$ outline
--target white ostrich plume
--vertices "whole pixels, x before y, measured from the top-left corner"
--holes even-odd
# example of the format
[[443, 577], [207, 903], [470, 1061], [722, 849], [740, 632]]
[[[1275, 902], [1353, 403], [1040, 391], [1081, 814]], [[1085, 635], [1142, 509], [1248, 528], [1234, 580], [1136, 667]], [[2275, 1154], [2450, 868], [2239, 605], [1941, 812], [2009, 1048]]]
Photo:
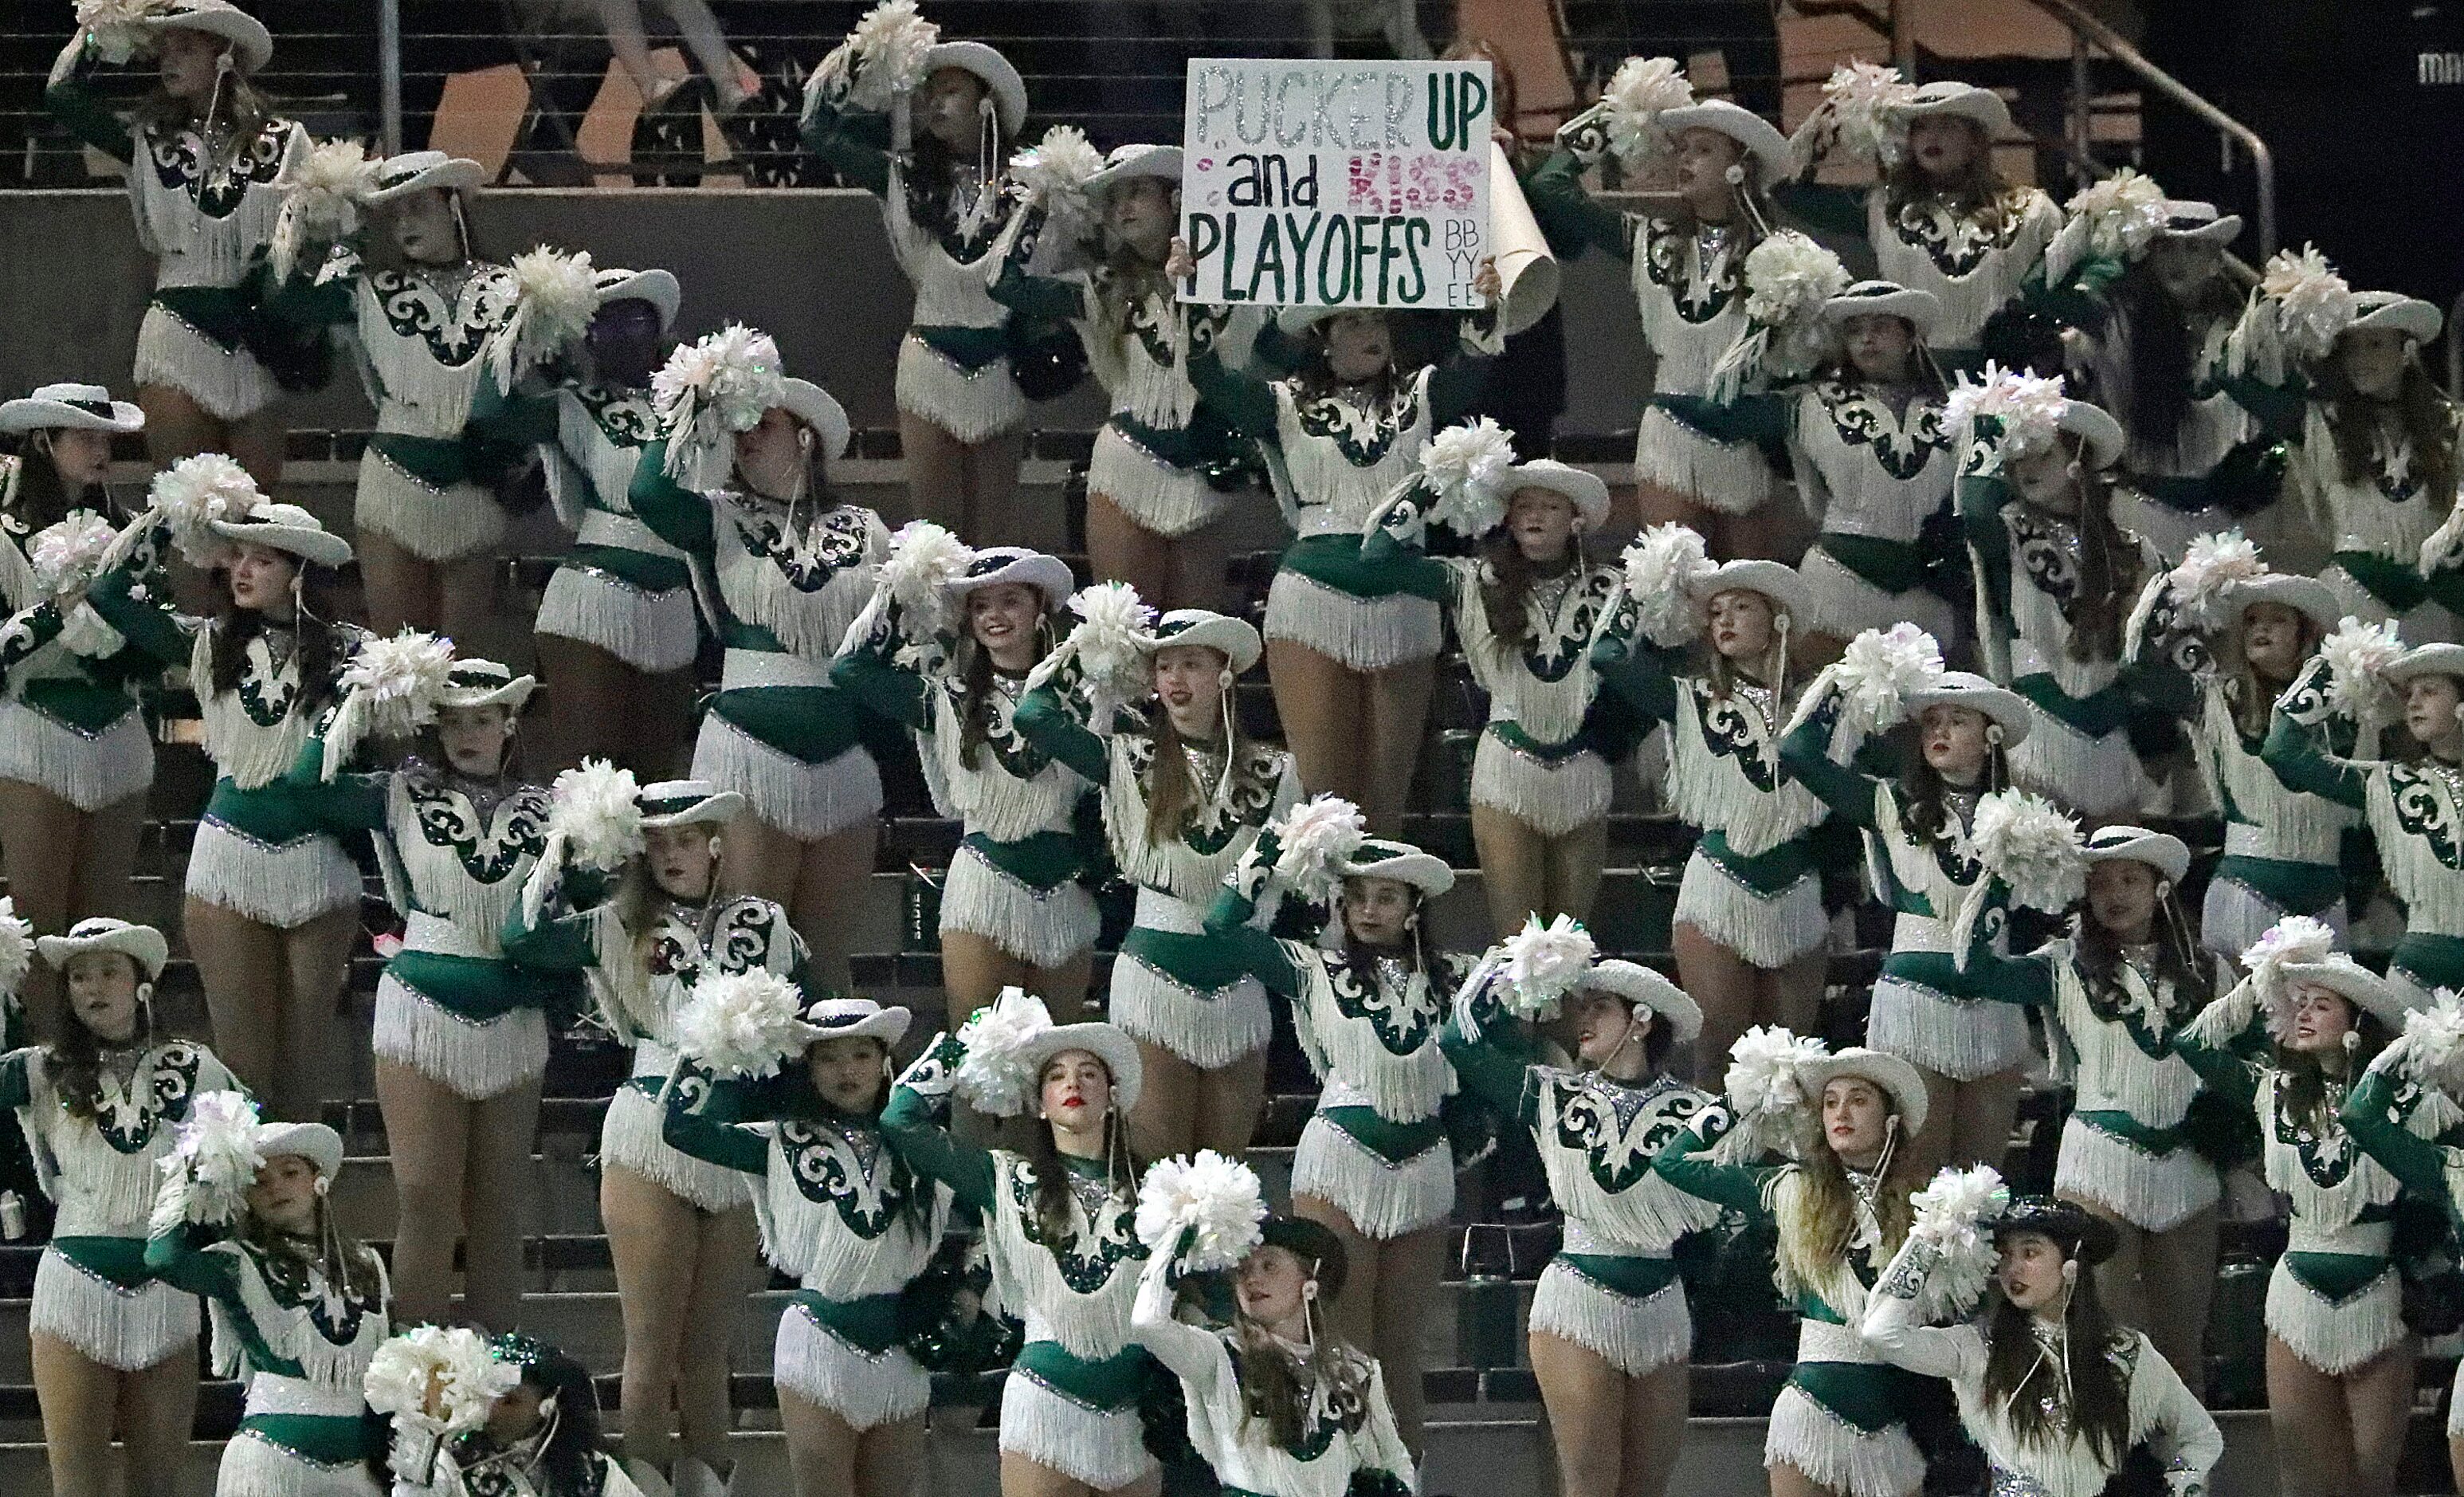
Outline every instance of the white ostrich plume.
[[1263, 1241], [1262, 1225], [1267, 1213], [1259, 1178], [1248, 1165], [1211, 1150], [1200, 1150], [1192, 1157], [1174, 1156], [1150, 1166], [1141, 1183], [1133, 1224], [1138, 1237], [1155, 1255], [1180, 1252], [1180, 1267], [1189, 1272], [1220, 1271], [1235, 1266]]
[[800, 991], [784, 977], [766, 968], [704, 976], [694, 982], [677, 1024], [679, 1049], [722, 1076], [760, 1078], [776, 1075], [786, 1061], [799, 1054], [824, 1031], [802, 1020]]

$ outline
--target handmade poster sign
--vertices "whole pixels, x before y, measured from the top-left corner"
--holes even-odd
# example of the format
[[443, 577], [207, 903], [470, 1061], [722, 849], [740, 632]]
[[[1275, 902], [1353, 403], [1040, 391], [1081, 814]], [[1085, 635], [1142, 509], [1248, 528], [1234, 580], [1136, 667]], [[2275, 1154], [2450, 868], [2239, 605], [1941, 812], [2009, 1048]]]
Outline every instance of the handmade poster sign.
[[1482, 303], [1472, 285], [1482, 260], [1495, 253], [1490, 231], [1491, 79], [1486, 62], [1349, 62], [1253, 59], [1195, 59], [1189, 64], [1184, 126], [1183, 232], [1198, 269], [1180, 291], [1191, 301], [1470, 310]]

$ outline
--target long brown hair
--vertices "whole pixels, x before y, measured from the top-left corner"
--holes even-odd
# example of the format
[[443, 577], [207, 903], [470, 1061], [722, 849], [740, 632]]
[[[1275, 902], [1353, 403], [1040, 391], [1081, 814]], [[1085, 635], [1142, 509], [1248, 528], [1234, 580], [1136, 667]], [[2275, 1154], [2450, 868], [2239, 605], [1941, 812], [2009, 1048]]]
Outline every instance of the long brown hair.
[[1977, 148], [1966, 166], [1950, 180], [1939, 183], [1925, 173], [1909, 154], [1892, 165], [1884, 177], [1886, 208], [1893, 216], [1911, 206], [1939, 202], [1997, 234], [2006, 224], [2013, 186], [1992, 165], [1993, 142], [1982, 125], [1969, 122], [1977, 139]]
[[[1921, 747], [1913, 742], [1905, 744], [1896, 792], [1902, 827], [1921, 846], [1950, 842], [1957, 822], [1948, 805], [1949, 783], [1925, 759]], [[1988, 741], [1986, 769], [1975, 787], [1981, 794], [2009, 784], [2006, 752], [2000, 743]]]
[[[2152, 923], [2156, 951], [2155, 977], [2165, 1007], [2163, 1033], [2169, 1034], [2194, 1017], [2213, 995], [2211, 978], [2202, 972], [2199, 955], [2187, 936], [2192, 929], [2176, 888], [2159, 896]], [[2075, 924], [2074, 961], [2092, 998], [2107, 1008], [2123, 1003], [2121, 986], [2124, 961], [2122, 941], [2097, 920], [2082, 898]], [[2170, 983], [2169, 996], [2162, 989]]]
[[2188, 302], [2175, 297], [2143, 256], [2115, 282], [2111, 297], [2127, 340], [2127, 379], [2122, 389], [2107, 394], [2111, 412], [2136, 439], [2167, 451], [2174, 449], [2191, 404], [2197, 363], [2208, 332], [2215, 325], [2232, 323], [2242, 306], [2228, 276], [2220, 273], [2206, 280]]
[[[2097, 1294], [2095, 1274], [2082, 1264], [2069, 1284], [2063, 1329], [2071, 1351], [2066, 1369], [2049, 1365], [2030, 1324], [2033, 1315], [2004, 1300], [1997, 1301], [1987, 1331], [1988, 1355], [1980, 1400], [1989, 1408], [2006, 1409], [2013, 1428], [2024, 1444], [2058, 1450], [2073, 1431], [2084, 1437], [2103, 1466], [2118, 1467], [2129, 1448], [2130, 1400], [2128, 1380], [2113, 1354], [2130, 1342], [2116, 1331]], [[2059, 1389], [2066, 1377], [2069, 1391], [2067, 1428], [2057, 1424], [2040, 1397], [2022, 1397], [2034, 1378], [2053, 1378], [2053, 1382], [2036, 1384], [2038, 1394]], [[2154, 1355], [2152, 1349], [2142, 1349], [2141, 1355]]]
[[[327, 597], [328, 573], [325, 569], [294, 555], [293, 561], [300, 579], [300, 596], [292, 626], [296, 632], [299, 691], [296, 710], [311, 714], [330, 697], [341, 662], [341, 642], [332, 620], [337, 611]], [[262, 611], [239, 607], [231, 599], [226, 572], [215, 573], [215, 604], [209, 652], [211, 687], [216, 693], [236, 690], [242, 677], [248, 643], [269, 628]]]
[[1337, 1412], [1346, 1432], [1357, 1432], [1369, 1418], [1367, 1362], [1331, 1330], [1331, 1315], [1318, 1310], [1317, 1345], [1306, 1361], [1244, 1313], [1237, 1317], [1233, 1357], [1237, 1367], [1236, 1381], [1243, 1395], [1243, 1422], [1264, 1421], [1271, 1445], [1286, 1451], [1297, 1451], [1309, 1434], [1309, 1411], [1311, 1390], [1322, 1382], [1328, 1390], [1328, 1406]]
[[[2230, 658], [2223, 663], [2225, 693], [2236, 729], [2246, 737], [2259, 737], [2270, 728], [2275, 701], [2299, 673], [2299, 662], [2291, 674], [2280, 680], [2263, 680], [2239, 647], [2239, 629], [2228, 630]], [[2294, 609], [2301, 641], [2299, 661], [2305, 663], [2316, 654], [2324, 631], [2315, 618]]]
[[1534, 640], [1527, 606], [1535, 583], [1541, 579], [1579, 571], [1584, 563], [1581, 531], [1577, 530], [1570, 539], [1565, 560], [1556, 570], [1545, 572], [1526, 556], [1511, 536], [1501, 530], [1482, 539], [1479, 553], [1484, 565], [1481, 596], [1491, 632], [1508, 649], [1521, 650]]
[[[991, 655], [969, 632], [957, 642], [956, 649], [960, 665], [960, 762], [970, 771], [979, 767], [980, 752], [989, 742], [992, 694], [996, 671]], [[1050, 602], [1039, 587], [1033, 591], [1045, 603], [1037, 623], [1037, 658], [1040, 662], [1051, 646]]]
[[[51, 439], [46, 429], [28, 433], [18, 446], [17, 477], [11, 507], [27, 527], [30, 536], [64, 519], [73, 507], [50, 449]], [[90, 503], [85, 506], [108, 513], [109, 504]]]
[[[2318, 1056], [2277, 1044], [2271, 1046], [2273, 1066], [2284, 1077], [2278, 1094], [2287, 1116], [2322, 1125], [2333, 1125], [2335, 1110], [2327, 1105], [2327, 1080]], [[2353, 1000], [2338, 995], [2353, 1016], [2352, 1033], [2358, 1042], [2344, 1050], [2346, 1068], [2343, 1082], [2352, 1084], [2394, 1037], [2387, 1025]]]
[[[213, 114], [230, 126], [226, 148], [245, 148], [255, 141], [275, 115], [267, 99], [249, 78], [234, 68], [219, 76]], [[193, 103], [176, 98], [159, 85], [142, 99], [133, 111], [134, 121], [143, 132], [154, 133], [195, 127], [205, 136], [204, 122]]]
[[[1068, 1168], [1052, 1138], [1052, 1128], [1046, 1123], [1028, 1129], [1023, 1156], [1034, 1173], [1036, 1184], [1031, 1213], [1039, 1234], [1046, 1244], [1058, 1244], [1069, 1235], [1072, 1197], [1068, 1182]], [[1130, 1148], [1126, 1116], [1117, 1105], [1117, 1092], [1114, 1105], [1109, 1109], [1104, 1123], [1104, 1155], [1112, 1194], [1134, 1202], [1144, 1165]], [[1098, 1058], [1110, 1083], [1113, 1079], [1111, 1066]], [[1040, 1068], [1036, 1080], [1040, 1090], [1043, 1075]]]
[[[1800, 1186], [1794, 1222], [1783, 1221], [1778, 1235], [1778, 1258], [1782, 1280], [1798, 1286], [1818, 1288], [1847, 1258], [1858, 1230], [1858, 1199], [1843, 1163], [1827, 1142], [1813, 1149], [1799, 1170]], [[1884, 1239], [1871, 1267], [1888, 1260], [1904, 1241], [1913, 1216], [1908, 1198], [1924, 1183], [1913, 1172], [1912, 1156], [1902, 1137], [1893, 1148], [1878, 1190], [1876, 1214]], [[1875, 1088], [1883, 1096], [1889, 1118], [1899, 1120], [1898, 1105], [1881, 1087]]]
[[2085, 456], [2083, 441], [2065, 432], [2060, 441], [2079, 471], [2077, 523], [2081, 539], [2077, 590], [2060, 609], [2072, 631], [2064, 651], [2074, 661], [2120, 660], [2123, 627], [2141, 583], [2141, 557], [2137, 547], [2112, 517], [2113, 479], [2108, 472], [2097, 469]]
[[[1181, 835], [1197, 806], [1199, 792], [1183, 752], [1184, 741], [1159, 700], [1149, 711], [1148, 733], [1155, 749], [1147, 771], [1147, 831], [1149, 846], [1159, 846]], [[1244, 762], [1250, 744], [1235, 714], [1229, 715], [1224, 774], [1246, 777], [1250, 773]]]
[[320, 1270], [329, 1283], [341, 1283], [353, 1296], [373, 1299], [381, 1294], [384, 1283], [380, 1263], [372, 1250], [343, 1233], [333, 1218], [332, 1197], [322, 1194], [316, 1200], [317, 1228], [314, 1236], [299, 1236], [276, 1229], [252, 1211], [241, 1211], [238, 1236], [243, 1243], [258, 1250], [271, 1279], [287, 1291], [297, 1294], [307, 1287], [309, 1270]]
[[[104, 1042], [82, 1021], [74, 1004], [62, 1002], [58, 1011], [59, 1033], [46, 1049], [45, 1062], [54, 1090], [68, 1116], [82, 1121], [92, 1121], [99, 1115], [100, 1059]], [[153, 1042], [154, 1028], [150, 1004], [142, 999], [136, 1005], [136, 1026], [130, 1042], [113, 1048], [142, 1047]], [[136, 957], [115, 952], [129, 963], [141, 986], [149, 980]]]
[[2382, 472], [2375, 437], [2382, 417], [2391, 411], [2411, 448], [2410, 471], [2418, 490], [2435, 504], [2456, 492], [2455, 407], [2435, 385], [2416, 359], [2408, 358], [2396, 398], [2387, 403], [2363, 395], [2353, 387], [2337, 359], [2321, 360], [2316, 374], [2327, 406], [2326, 420], [2334, 443], [2341, 480], [2351, 485], [2378, 479]]

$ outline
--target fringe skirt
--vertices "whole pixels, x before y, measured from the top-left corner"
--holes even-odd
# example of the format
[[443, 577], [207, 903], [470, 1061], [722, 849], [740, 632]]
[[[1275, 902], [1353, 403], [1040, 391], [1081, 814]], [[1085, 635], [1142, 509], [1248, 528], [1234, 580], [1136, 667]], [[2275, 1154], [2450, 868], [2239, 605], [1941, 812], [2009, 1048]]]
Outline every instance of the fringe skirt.
[[1690, 1354], [1691, 1325], [1683, 1280], [1675, 1281], [1640, 1299], [1619, 1294], [1561, 1261], [1552, 1261], [1541, 1271], [1529, 1311], [1529, 1331], [1551, 1334], [1595, 1353], [1625, 1376], [1640, 1377], [1684, 1358]]
[[542, 1078], [550, 1049], [545, 1017], [538, 1007], [517, 1007], [486, 1021], [462, 1016], [403, 982], [389, 970], [381, 977], [377, 994], [372, 1046], [377, 1057], [411, 1068], [466, 1099], [481, 1102]]
[[1919, 1068], [1959, 1082], [1972, 1081], [2024, 1067], [2031, 1053], [2024, 1011], [2017, 1005], [1987, 999], [1962, 1000], [1885, 973], [1873, 987], [1866, 1043], [1873, 1048], [1894, 1054]]
[[2035, 791], [2086, 817], [2101, 818], [2133, 814], [2149, 802], [2156, 790], [2124, 728], [2093, 737], [2048, 713], [2032, 700], [2029, 704], [2030, 728], [2026, 738], [2009, 751], [2010, 774], [2019, 787]]
[[655, 1183], [698, 1210], [715, 1213], [749, 1207], [752, 1199], [746, 1175], [683, 1154], [664, 1142], [662, 1106], [656, 1099], [628, 1084], [618, 1088], [605, 1113], [601, 1139], [602, 1164], [620, 1166]]
[[154, 385], [181, 390], [219, 421], [240, 421], [272, 404], [282, 393], [276, 381], [246, 346], [228, 349], [160, 304], [149, 304], [142, 319], [135, 345], [132, 380], [139, 386]]
[[698, 647], [698, 627], [691, 588], [654, 590], [639, 587], [605, 569], [567, 562], [557, 569], [548, 582], [534, 625], [535, 633], [569, 639], [597, 648], [645, 674], [663, 674], [684, 670], [693, 662]]
[[1142, 528], [1173, 539], [1197, 531], [1220, 518], [1234, 497], [1214, 488], [1199, 471], [1175, 466], [1141, 447], [1108, 423], [1094, 438], [1087, 477], [1089, 494], [1101, 495]]
[[902, 1346], [894, 1346], [879, 1354], [869, 1354], [840, 1337], [801, 1305], [791, 1302], [781, 1314], [774, 1347], [774, 1379], [778, 1385], [836, 1415], [859, 1431], [923, 1415], [930, 1401], [930, 1377]]
[[2391, 1265], [2343, 1302], [2331, 1302], [2300, 1280], [2287, 1264], [2279, 1259], [2270, 1278], [2264, 1316], [2266, 1330], [2311, 1368], [2335, 1376], [2361, 1366], [2397, 1344], [2408, 1332], [2402, 1317], [2401, 1277]]
[[2220, 1200], [2220, 1185], [2213, 1164], [2186, 1143], [2166, 1155], [2153, 1154], [2073, 1115], [2065, 1124], [2058, 1150], [2055, 1186], [2057, 1195], [2101, 1205], [2134, 1225], [2150, 1232], [2167, 1232]]
[[226, 1443], [216, 1479], [215, 1497], [381, 1497], [381, 1491], [363, 1460], [357, 1458], [332, 1463], [318, 1461], [283, 1447], [254, 1430], [242, 1429]]
[[1058, 967], [1091, 948], [1099, 932], [1101, 916], [1090, 892], [1075, 878], [1042, 891], [998, 867], [973, 848], [961, 842], [948, 870], [940, 907], [940, 929], [979, 936], [1015, 957], [1045, 970]]
[[1108, 1020], [1132, 1036], [1155, 1044], [1201, 1069], [1217, 1069], [1265, 1046], [1271, 1038], [1272, 1016], [1263, 985], [1253, 977], [1244, 977], [1211, 994], [1195, 991], [1168, 973], [1126, 952], [1115, 958], [1111, 977], [1107, 1011]]
[[505, 511], [487, 490], [468, 481], [436, 488], [388, 461], [372, 446], [363, 452], [355, 499], [354, 524], [361, 532], [382, 536], [426, 562], [447, 562], [491, 553], [502, 543], [506, 526]]
[[1809, 872], [1773, 896], [1765, 896], [1742, 882], [1698, 848], [1683, 868], [1673, 919], [1691, 926], [1755, 967], [1773, 971], [1820, 947], [1828, 934], [1828, 921], [1821, 904], [1819, 876]]
[[1442, 624], [1439, 603], [1414, 594], [1398, 593], [1377, 598], [1358, 598], [1288, 569], [1277, 571], [1269, 587], [1264, 632], [1267, 639], [1287, 639], [1305, 646], [1354, 671], [1378, 671], [1410, 662], [1433, 659], [1442, 644]]
[[1023, 426], [1026, 413], [1026, 401], [1011, 373], [1006, 355], [969, 371], [937, 351], [911, 331], [900, 343], [894, 378], [895, 401], [900, 410], [927, 421], [960, 443], [971, 446]]
[[1767, 1469], [1785, 1463], [1819, 1486], [1847, 1497], [1908, 1497], [1924, 1488], [1925, 1461], [1902, 1424], [1869, 1433], [1829, 1413], [1798, 1387], [1783, 1386], [1769, 1419], [1764, 1464]]
[[1558, 838], [1607, 815], [1613, 789], [1610, 767], [1598, 754], [1587, 749], [1554, 762], [1519, 749], [1490, 732], [1483, 732], [1475, 746], [1470, 787], [1471, 804], [1504, 812], [1544, 837]]
[[704, 715], [693, 759], [692, 775], [722, 789], [741, 792], [750, 809], [765, 826], [803, 841], [816, 841], [878, 817], [885, 800], [877, 765], [861, 747], [853, 747], [822, 763], [810, 763], [766, 744], [715, 712]]
[[2409, 645], [2457, 642], [2457, 616], [2437, 601], [2423, 601], [2399, 616], [2340, 563], [2330, 561], [2317, 576], [2335, 592], [2343, 613], [2355, 616], [2371, 625], [2396, 621], [2403, 640]]
[[1341, 1209], [1365, 1238], [1380, 1241], [1394, 1240], [1443, 1222], [1450, 1216], [1455, 1197], [1455, 1171], [1451, 1145], [1443, 1138], [1402, 1163], [1391, 1163], [1321, 1114], [1312, 1116], [1305, 1126], [1293, 1157], [1290, 1188], [1293, 1194], [1313, 1196]]
[[29, 1331], [54, 1336], [98, 1364], [122, 1372], [139, 1372], [197, 1342], [202, 1319], [197, 1297], [159, 1280], [133, 1288], [124, 1288], [74, 1263], [55, 1247], [47, 1247], [38, 1259], [28, 1320]]
[[1775, 486], [1771, 468], [1760, 449], [1750, 441], [1719, 442], [1682, 423], [1656, 405], [1645, 404], [1639, 421], [1635, 476], [1673, 491], [1717, 512], [1729, 515], [1749, 514], [1770, 498]]
[[335, 838], [320, 831], [279, 845], [261, 843], [231, 826], [209, 818], [199, 823], [187, 868], [185, 892], [189, 895], [279, 929], [294, 929], [331, 912], [357, 907], [363, 888], [361, 872]]
[[152, 782], [154, 768], [153, 745], [143, 715], [134, 706], [100, 731], [92, 735], [13, 699], [0, 701], [0, 778], [33, 783], [88, 815], [144, 794]]
[[[2247, 883], [2219, 874], [2211, 879], [2204, 900], [2200, 932], [2203, 948], [2238, 964], [2241, 954], [2289, 914], [2261, 892]], [[2345, 945], [2349, 921], [2343, 898], [2315, 915], [2334, 930], [2340, 950]]]
[[1144, 1448], [1142, 1418], [1135, 1404], [1108, 1410], [1083, 1404], [1021, 1369], [1013, 1369], [1004, 1382], [1001, 1403], [999, 1449], [1023, 1457], [1103, 1492], [1132, 1485], [1155, 1467], [1155, 1459]]
[[1845, 641], [1868, 629], [1886, 628], [1901, 621], [1912, 621], [1938, 639], [1952, 637], [1954, 613], [1947, 601], [1921, 586], [1897, 593], [1882, 590], [1823, 550], [1818, 541], [1807, 549], [1797, 570], [1808, 594], [1811, 617], [1802, 627], [1802, 632], [1823, 634]]

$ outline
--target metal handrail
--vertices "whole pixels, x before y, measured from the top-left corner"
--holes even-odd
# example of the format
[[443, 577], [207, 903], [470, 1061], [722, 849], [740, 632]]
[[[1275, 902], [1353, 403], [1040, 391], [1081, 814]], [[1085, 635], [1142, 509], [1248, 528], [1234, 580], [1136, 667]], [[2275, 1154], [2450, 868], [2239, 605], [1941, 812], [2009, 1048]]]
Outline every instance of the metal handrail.
[[[2145, 58], [2129, 40], [2072, 0], [2028, 0], [2068, 28], [2077, 43], [2091, 43], [2153, 89], [2220, 132], [2230, 144], [2237, 141], [2252, 158], [2257, 201], [2256, 211], [2260, 258], [2272, 255], [2277, 246], [2275, 164], [2267, 146], [2256, 133]], [[2083, 122], [2086, 116], [2086, 99], [2082, 94], [2075, 117]], [[2084, 72], [2084, 50], [2076, 53], [2080, 75]], [[2075, 74], [2074, 88], [2085, 89]]]
[[2464, 322], [2464, 293], [2459, 293], [2448, 310], [2445, 326], [2447, 387], [2452, 398], [2464, 399], [2464, 326], [2459, 326], [2459, 322]]

